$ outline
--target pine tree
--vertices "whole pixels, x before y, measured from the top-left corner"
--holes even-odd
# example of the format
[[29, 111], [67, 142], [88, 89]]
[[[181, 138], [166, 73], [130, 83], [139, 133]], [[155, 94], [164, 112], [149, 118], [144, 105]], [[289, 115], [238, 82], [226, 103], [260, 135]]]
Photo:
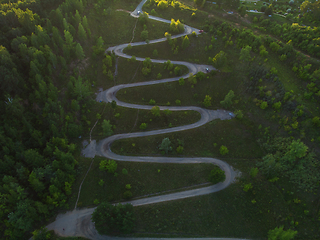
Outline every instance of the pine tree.
[[78, 43], [77, 44], [75, 50], [76, 57], [80, 60], [83, 60], [85, 56], [82, 46]]
[[182, 43], [182, 48], [185, 49], [190, 45], [190, 42], [188, 36], [186, 35], [183, 40]]
[[79, 40], [84, 41], [88, 38], [87, 37], [86, 32], [81, 23], [79, 23], [78, 30], [78, 36]]
[[74, 27], [75, 26], [79, 25], [80, 22], [81, 24], [81, 17], [78, 10], [77, 9], [74, 17], [75, 23]]

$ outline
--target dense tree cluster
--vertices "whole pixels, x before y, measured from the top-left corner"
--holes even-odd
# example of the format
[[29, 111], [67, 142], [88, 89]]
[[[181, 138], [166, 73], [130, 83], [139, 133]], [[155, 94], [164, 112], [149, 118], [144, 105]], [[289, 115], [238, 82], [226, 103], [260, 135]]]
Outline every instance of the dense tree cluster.
[[90, 123], [86, 119], [87, 108], [93, 103], [89, 82], [81, 77], [78, 71], [70, 71], [71, 67], [75, 65], [85, 57], [82, 45], [90, 36], [87, 19], [83, 14], [87, 0], [50, 0], [35, 1], [25, 0], [23, 1], [1, 1], [0, 14], [0, 101], [1, 114], [0, 121], [0, 140], [1, 144], [0, 155], [0, 234], [6, 239], [27, 239], [26, 234], [33, 230], [35, 224], [52, 216], [54, 209], [67, 207], [67, 195], [71, 194], [71, 187], [75, 179], [75, 167], [77, 163], [74, 155], [77, 150], [74, 141]]

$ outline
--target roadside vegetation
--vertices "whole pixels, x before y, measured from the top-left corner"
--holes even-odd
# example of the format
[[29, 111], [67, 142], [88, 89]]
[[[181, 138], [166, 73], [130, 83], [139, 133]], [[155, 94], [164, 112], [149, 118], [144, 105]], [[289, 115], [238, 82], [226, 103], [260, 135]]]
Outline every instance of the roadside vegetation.
[[[74, 208], [79, 187], [92, 161], [80, 156], [80, 150], [89, 138], [97, 140], [115, 134], [169, 128], [193, 123], [199, 120], [199, 114], [191, 111], [160, 111], [158, 106], [198, 106], [212, 110], [223, 109], [232, 111], [236, 117], [230, 120], [215, 120], [197, 129], [168, 134], [115, 141], [111, 149], [120, 155], [137, 156], [213, 157], [228, 162], [238, 173], [237, 181], [222, 191], [205, 196], [133, 208], [135, 223], [115, 228], [111, 234], [130, 233], [136, 237], [174, 236], [259, 238], [282, 239], [320, 239], [319, 159], [320, 125], [320, 62], [319, 1], [260, 1], [216, 0], [216, 4], [199, 0], [148, 0], [139, 18], [132, 18], [129, 14], [141, 1], [62, 0], [40, 1], [12, 1], [2, 0], [0, 10], [0, 106], [1, 110], [0, 125], [0, 210], [0, 236], [12, 240], [28, 238], [33, 235], [35, 239], [82, 239], [78, 238], [60, 238], [42, 228], [58, 213]], [[102, 206], [102, 202], [116, 202], [148, 195], [193, 188], [197, 184], [214, 184], [222, 181], [225, 177], [220, 168], [205, 164], [170, 164], [118, 162], [96, 156], [84, 182], [77, 207]], [[215, 66], [216, 70], [206, 74], [200, 73], [175, 82], [120, 90], [116, 96], [122, 101], [153, 106], [151, 111], [122, 108], [113, 103], [95, 102], [96, 93], [119, 84], [147, 81], [186, 75], [188, 71], [186, 67], [173, 65], [170, 60], [178, 60]], [[123, 59], [105, 51], [108, 47], [142, 40], [146, 45], [126, 48], [124, 52], [134, 56], [130, 59]], [[183, 31], [183, 23], [204, 31], [199, 36], [195, 33], [176, 39], [170, 37]], [[149, 14], [171, 20], [170, 25], [147, 18]], [[166, 37], [167, 41], [155, 44], [148, 44], [150, 40]], [[153, 64], [150, 59], [168, 60], [165, 64]], [[146, 57], [145, 62], [138, 62], [135, 57]], [[102, 234], [106, 227], [104, 223], [99, 225]]]

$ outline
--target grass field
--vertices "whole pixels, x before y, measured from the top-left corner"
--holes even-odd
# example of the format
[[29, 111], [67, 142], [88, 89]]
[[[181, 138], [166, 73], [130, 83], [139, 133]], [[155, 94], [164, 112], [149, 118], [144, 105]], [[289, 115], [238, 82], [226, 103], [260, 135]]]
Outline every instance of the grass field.
[[[141, 197], [148, 194], [154, 194], [166, 191], [177, 191], [182, 190], [181, 188], [191, 187], [195, 185], [208, 182], [208, 177], [213, 165], [209, 164], [172, 164], [150, 163], [143, 163], [125, 162], [117, 161], [117, 168], [116, 175], [99, 170], [99, 165], [100, 161], [106, 158], [95, 157], [92, 167], [87, 176], [82, 186], [82, 190], [77, 207], [86, 207], [98, 204], [93, 202], [97, 199], [101, 202], [104, 201], [115, 202], [124, 201], [123, 194], [126, 190], [126, 185], [130, 184], [132, 188], [130, 190], [132, 193], [134, 198]], [[91, 159], [80, 159], [80, 166], [87, 166], [91, 163]], [[72, 196], [75, 196], [78, 191], [80, 181], [74, 184], [73, 192]], [[74, 205], [76, 198], [72, 198], [70, 201], [70, 208], [74, 207]], [[79, 175], [79, 179], [83, 178], [86, 171], [82, 171]], [[104, 182], [103, 186], [98, 185], [101, 178]], [[123, 169], [128, 170], [127, 175], [123, 174]]]
[[[292, 72], [289, 60], [282, 62], [277, 54], [268, 49], [269, 53], [267, 57], [260, 57], [259, 52], [251, 53], [252, 62], [246, 63], [239, 60], [240, 52], [235, 40], [232, 46], [225, 46], [224, 33], [220, 35], [205, 33], [195, 37], [190, 36], [190, 45], [186, 50], [181, 49], [182, 39], [176, 40], [175, 47], [180, 46], [177, 54], [167, 42], [136, 47], [124, 51], [131, 55], [161, 59], [180, 60], [196, 63], [211, 64], [208, 60], [222, 50], [227, 53], [227, 64], [217, 72], [209, 74], [192, 86], [187, 79], [182, 87], [178, 82], [120, 90], [116, 97], [125, 102], [164, 106], [168, 105], [197, 106], [203, 107], [204, 96], [208, 95], [212, 97], [210, 109], [222, 109], [220, 102], [231, 89], [236, 93], [232, 103], [227, 109], [233, 111], [242, 110], [244, 118], [225, 121], [215, 120], [199, 128], [176, 133], [116, 141], [112, 145], [112, 149], [116, 154], [131, 156], [215, 157], [227, 162], [236, 170], [242, 172], [237, 182], [222, 191], [210, 195], [135, 208], [136, 226], [133, 236], [138, 237], [213, 237], [234, 237], [256, 239], [265, 239], [269, 230], [282, 225], [298, 231], [297, 239], [319, 239], [319, 192], [306, 192], [299, 190], [284, 177], [273, 183], [269, 182], [259, 173], [255, 179], [249, 175], [250, 169], [267, 154], [261, 147], [261, 143], [275, 136], [290, 136], [299, 138], [306, 132], [308, 136], [303, 137], [303, 141], [316, 148], [319, 142], [310, 140], [318, 136], [318, 129], [311, 128], [303, 118], [299, 118], [299, 128], [289, 133], [283, 130], [280, 122], [287, 117], [291, 120], [293, 115], [292, 110], [283, 110], [276, 112], [270, 104], [267, 109], [262, 110], [255, 100], [257, 96], [257, 87], [265, 87], [275, 96], [277, 90], [274, 82], [261, 80], [253, 91], [248, 90], [248, 74], [251, 68], [261, 65], [269, 70], [274, 66], [278, 71], [278, 76], [286, 91], [293, 91], [298, 104], [303, 104], [315, 114], [319, 114], [316, 100], [302, 98], [307, 85]], [[134, 198], [166, 191], [178, 191], [183, 188], [206, 182], [212, 165], [202, 164], [166, 164], [117, 162], [118, 166], [116, 176], [99, 170], [99, 163], [103, 158], [96, 157], [82, 188], [78, 207], [96, 206], [101, 201], [122, 202], [126, 190], [125, 186], [129, 183]], [[93, 126], [97, 113], [104, 111], [101, 118], [109, 120], [115, 126], [113, 134], [140, 131], [140, 123], [148, 123], [146, 131], [183, 125], [193, 123], [199, 119], [199, 114], [194, 112], [174, 112], [168, 116], [154, 117], [151, 112], [118, 107], [114, 109], [108, 104], [95, 104], [89, 120]], [[144, 10], [151, 14], [153, 8], [157, 16], [169, 19], [173, 18], [200, 29], [209, 21], [224, 20], [238, 27], [247, 27], [263, 37], [267, 34], [257, 32], [247, 18], [240, 18], [236, 15], [226, 15], [224, 11], [208, 4], [202, 9], [195, 10], [192, 0], [185, 0], [181, 11], [170, 6], [163, 11], [154, 6], [145, 6]], [[92, 59], [86, 73], [87, 77], [95, 79], [94, 89], [102, 88], [106, 89], [114, 85], [157, 79], [160, 72], [162, 79], [175, 75], [163, 69], [163, 65], [154, 64], [150, 76], [144, 76], [141, 71], [142, 66], [141, 62], [129, 62], [125, 59], [118, 58], [118, 75], [114, 81], [107, 81], [102, 72], [102, 58]], [[90, 23], [94, 36], [103, 35], [106, 47], [130, 42], [136, 21], [125, 12], [114, 10], [110, 16], [94, 16], [92, 10]], [[77, 177], [69, 204], [71, 210], [74, 206], [79, 186], [91, 162], [90, 159], [80, 158]], [[170, 25], [150, 21], [146, 24], [150, 40], [162, 37]], [[139, 1], [129, 3], [119, 0], [110, 4], [113, 10], [121, 8], [131, 12]], [[158, 147], [166, 136], [171, 140], [172, 151], [165, 155]], [[94, 139], [102, 139], [101, 119], [92, 133]], [[141, 41], [140, 34], [144, 27], [138, 22], [133, 41]], [[288, 20], [275, 15], [270, 19], [281, 24]], [[230, 152], [222, 156], [219, 149], [223, 144]], [[247, 192], [243, 191], [244, 184], [252, 183], [253, 188]], [[255, 5], [247, 3], [249, 7], [258, 8], [262, 4], [261, 0]], [[177, 146], [183, 146], [183, 152], [177, 153]], [[214, 44], [210, 43], [213, 36], [217, 38]], [[100, 180], [104, 181], [103, 187], [98, 184]], [[196, 12], [196, 18], [191, 17], [192, 12]], [[127, 176], [122, 173], [123, 169], [128, 171]], [[184, 75], [187, 70], [181, 67]], [[154, 50], [158, 52], [157, 56], [153, 54]], [[176, 100], [180, 100], [181, 104], [176, 104]], [[150, 104], [151, 98], [155, 103]]]
[[[256, 143], [257, 137], [253, 127], [247, 126], [236, 119], [228, 120], [215, 120], [210, 123], [196, 129], [180, 132], [153, 136], [142, 138], [128, 139], [124, 139], [116, 141], [112, 144], [112, 151], [119, 154], [126, 155], [159, 155], [161, 152], [158, 147], [163, 139], [167, 137], [171, 140], [173, 152], [169, 152], [168, 156], [176, 155], [181, 156], [188, 156], [193, 157], [197, 156], [210, 157], [215, 157], [227, 160], [228, 158], [243, 159], [256, 159], [262, 156], [262, 152], [257, 141]], [[225, 146], [229, 149], [229, 153], [223, 157], [219, 151], [221, 145]], [[175, 150], [181, 144], [184, 148], [183, 154], [178, 154]], [[136, 143], [134, 148], [131, 143]]]

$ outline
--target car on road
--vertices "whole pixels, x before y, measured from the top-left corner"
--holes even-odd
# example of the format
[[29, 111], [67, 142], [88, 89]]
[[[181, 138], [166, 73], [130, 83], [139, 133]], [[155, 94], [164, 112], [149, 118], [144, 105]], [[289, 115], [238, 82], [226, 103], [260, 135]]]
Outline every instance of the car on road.
[[199, 30], [199, 33], [203, 33], [204, 31], [203, 30]]
[[140, 11], [137, 11], [138, 16], [140, 13]]

